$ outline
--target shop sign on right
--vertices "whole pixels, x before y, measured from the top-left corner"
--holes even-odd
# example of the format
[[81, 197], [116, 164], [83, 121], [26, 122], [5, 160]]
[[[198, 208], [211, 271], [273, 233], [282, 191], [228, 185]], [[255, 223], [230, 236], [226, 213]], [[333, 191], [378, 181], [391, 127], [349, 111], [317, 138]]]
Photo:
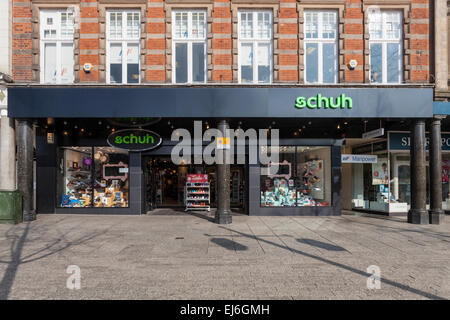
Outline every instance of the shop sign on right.
[[[389, 148], [391, 151], [396, 150], [410, 150], [411, 141], [410, 132], [389, 132], [388, 136], [389, 138]], [[443, 151], [450, 151], [450, 133], [441, 133], [441, 145]], [[428, 151], [429, 145], [429, 135], [430, 134], [426, 133], [426, 148]]]

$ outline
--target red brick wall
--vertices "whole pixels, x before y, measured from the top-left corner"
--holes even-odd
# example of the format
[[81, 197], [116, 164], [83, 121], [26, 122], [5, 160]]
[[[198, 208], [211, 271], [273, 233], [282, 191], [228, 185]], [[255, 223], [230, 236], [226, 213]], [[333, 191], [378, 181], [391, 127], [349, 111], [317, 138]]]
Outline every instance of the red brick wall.
[[31, 0], [12, 0], [12, 13], [13, 17], [12, 24], [12, 69], [13, 77], [16, 82], [30, 82], [32, 79], [32, 67], [33, 62], [32, 55], [32, 23]]
[[[430, 0], [410, 0], [408, 7], [409, 16], [404, 17], [407, 21], [405, 56], [406, 81], [423, 83], [429, 81], [429, 6]], [[13, 75], [16, 82], [30, 82], [38, 78], [33, 76], [39, 69], [38, 63], [33, 55], [40, 48], [32, 46], [39, 43], [39, 36], [33, 28], [32, 14], [38, 17], [38, 13], [32, 12], [33, 0], [12, 0], [13, 4], [12, 49]], [[143, 59], [145, 72], [143, 82], [154, 82], [159, 83], [170, 81], [170, 71], [166, 43], [166, 13], [164, 0], [147, 0], [147, 10], [143, 44], [145, 46]], [[299, 82], [299, 53], [298, 24], [299, 15], [296, 0], [279, 0], [278, 15], [278, 29], [273, 31], [279, 37], [274, 39], [274, 64], [278, 69], [274, 82]], [[343, 34], [341, 38], [343, 52], [342, 81], [349, 83], [361, 83], [365, 81], [364, 65], [367, 65], [365, 50], [364, 29], [363, 0], [346, 0], [343, 13]], [[212, 52], [210, 82], [233, 82], [233, 48], [233, 28], [231, 0], [213, 0], [211, 15], [212, 21], [212, 40], [210, 41]], [[102, 82], [98, 72], [102, 68], [100, 60], [99, 17], [98, 0], [80, 0], [79, 60], [74, 63], [81, 66], [89, 61], [93, 66], [91, 73], [79, 72], [79, 81], [84, 82]], [[351, 58], [357, 60], [359, 66], [354, 70], [349, 70], [346, 65]], [[393, 0], [391, 4], [397, 3]]]

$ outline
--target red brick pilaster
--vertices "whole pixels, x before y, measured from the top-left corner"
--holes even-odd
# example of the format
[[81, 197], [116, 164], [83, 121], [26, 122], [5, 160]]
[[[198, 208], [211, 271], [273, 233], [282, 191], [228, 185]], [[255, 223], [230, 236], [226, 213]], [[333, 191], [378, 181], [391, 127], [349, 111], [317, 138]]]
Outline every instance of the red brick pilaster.
[[[15, 82], [31, 82], [33, 79], [33, 63], [34, 65], [34, 72], [37, 73], [39, 69], [39, 61], [33, 61], [32, 41], [33, 37], [32, 24], [31, 0], [13, 0], [12, 3], [12, 74]], [[39, 37], [39, 32], [35, 36]]]
[[408, 68], [410, 72], [410, 82], [429, 82], [429, 55], [430, 51], [429, 42], [429, 4], [430, 0], [411, 0], [411, 8], [409, 20], [409, 32], [408, 36], [409, 40], [409, 48], [406, 53], [409, 54], [409, 63]]
[[[100, 67], [99, 58], [100, 51], [99, 44], [99, 23], [98, 0], [81, 0], [80, 5], [80, 28], [79, 51], [79, 55], [80, 69], [86, 63], [91, 63], [93, 67], [90, 72], [80, 71], [79, 76], [79, 82], [99, 82], [99, 71]], [[101, 79], [103, 83], [105, 79]]]
[[[364, 82], [364, 68], [365, 64], [364, 57], [364, 16], [362, 8], [362, 0], [346, 0], [344, 15], [344, 28], [343, 32], [340, 36], [344, 41], [344, 60], [341, 66], [344, 70], [344, 77], [343, 81], [353, 83], [360, 83]], [[352, 71], [347, 67], [350, 60], [356, 60], [358, 65]]]
[[166, 14], [164, 8], [164, 4], [163, 0], [148, 0], [147, 5], [146, 28], [146, 49], [145, 62], [146, 66], [145, 77], [145, 82], [165, 82], [168, 77], [166, 77], [166, 32], [171, 34], [170, 25], [169, 23], [166, 29]]
[[233, 60], [232, 37], [232, 23], [231, 0], [214, 0], [214, 6], [212, 14], [212, 48], [213, 52], [212, 59], [212, 66], [208, 66], [208, 70], [212, 68], [212, 82], [233, 82]]
[[[274, 44], [278, 43], [278, 47], [276, 50], [277, 55], [274, 53], [274, 59], [279, 61], [274, 61], [274, 65], [276, 65], [278, 70], [275, 70], [274, 75], [274, 81], [283, 82], [299, 82], [299, 72], [298, 68], [299, 64], [299, 54], [298, 50], [299, 46], [299, 41], [298, 36], [299, 32], [298, 27], [298, 14], [296, 6], [296, 0], [280, 0], [280, 6], [278, 20], [278, 33], [274, 32]], [[274, 17], [274, 29], [276, 25], [276, 17]], [[279, 79], [275, 79], [277, 74]]]

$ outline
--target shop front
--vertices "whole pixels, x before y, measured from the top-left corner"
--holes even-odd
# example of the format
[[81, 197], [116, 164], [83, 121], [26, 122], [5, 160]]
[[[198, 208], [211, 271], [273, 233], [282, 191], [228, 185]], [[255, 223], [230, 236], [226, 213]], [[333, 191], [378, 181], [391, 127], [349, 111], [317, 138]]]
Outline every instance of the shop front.
[[[405, 131], [390, 131], [386, 133], [386, 138], [380, 138], [368, 143], [356, 145], [352, 148], [352, 155], [367, 155], [367, 161], [359, 163], [352, 163], [352, 174], [353, 192], [352, 205], [354, 209], [374, 211], [384, 213], [406, 213], [410, 210], [411, 200], [411, 171], [410, 167], [411, 159], [410, 151], [411, 147], [411, 140], [410, 133]], [[449, 175], [450, 171], [450, 133], [442, 132], [441, 137], [441, 144], [442, 160], [441, 164], [442, 174], [442, 210], [450, 211]], [[429, 134], [426, 133], [426, 173], [427, 209], [429, 209], [430, 201], [429, 149]]]
[[[223, 86], [183, 87], [139, 86], [120, 87], [100, 86], [28, 86], [14, 85], [9, 90], [10, 99], [9, 116], [35, 125], [36, 184], [35, 193], [37, 213], [143, 214], [156, 208], [167, 207], [183, 210], [197, 200], [201, 206], [217, 207], [224, 193], [232, 208], [250, 215], [340, 215], [342, 207], [342, 149], [348, 137], [361, 135], [361, 130], [355, 126], [364, 119], [397, 121], [431, 118], [433, 113], [432, 88], [407, 86], [401, 88], [367, 87], [307, 87], [281, 86], [264, 88]], [[354, 196], [354, 206], [376, 210], [377, 193], [392, 193], [399, 207], [404, 198], [407, 204], [408, 190], [404, 182], [406, 158], [402, 158], [402, 152], [392, 154], [386, 140], [384, 146], [371, 147], [370, 152], [355, 149], [354, 154], [377, 154], [378, 172], [396, 167], [398, 179], [376, 177], [365, 192], [365, 186], [369, 170], [365, 163], [360, 167], [354, 166], [353, 177], [354, 183], [362, 186], [361, 193]], [[218, 153], [220, 149], [226, 149], [232, 154], [231, 163], [219, 164], [209, 161], [205, 155]], [[226, 124], [230, 130], [212, 138], [205, 133], [210, 129], [219, 128], [219, 122]], [[205, 175], [207, 180], [195, 186], [191, 180], [192, 175]], [[184, 144], [183, 162], [174, 162], [174, 154], [179, 155], [180, 144]], [[276, 161], [262, 162], [263, 155], [270, 155], [278, 153]], [[238, 130], [247, 135], [243, 146], [237, 142]], [[219, 171], [220, 166], [227, 166], [225, 178]], [[182, 139], [174, 132], [181, 128], [185, 135]], [[229, 141], [219, 148], [218, 140]], [[256, 139], [250, 137], [251, 129], [256, 132]], [[206, 196], [200, 187], [209, 189]], [[347, 132], [339, 128], [345, 124]], [[200, 130], [194, 124], [200, 122]]]

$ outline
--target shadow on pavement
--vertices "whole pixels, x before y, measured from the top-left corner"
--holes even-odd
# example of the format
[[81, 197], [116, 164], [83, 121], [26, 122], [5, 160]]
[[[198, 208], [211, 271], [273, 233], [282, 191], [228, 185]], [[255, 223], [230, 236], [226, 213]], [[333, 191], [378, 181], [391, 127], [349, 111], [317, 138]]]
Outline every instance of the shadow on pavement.
[[342, 247], [319, 241], [311, 239], [295, 239], [300, 243], [307, 244], [313, 246], [324, 249], [330, 251], [348, 251]]
[[243, 251], [248, 250], [248, 247], [244, 245], [238, 243], [232, 240], [225, 238], [211, 238], [210, 241], [228, 250], [233, 251]]
[[[257, 239], [257, 240], [292, 252], [298, 254], [317, 260], [321, 262], [326, 263], [331, 265], [354, 273], [367, 278], [373, 275], [372, 274], [356, 269], [350, 266], [345, 265], [328, 259], [304, 252], [290, 247], [280, 245], [276, 243], [259, 237], [255, 235], [251, 235], [235, 230], [225, 227], [221, 226], [219, 227], [223, 229], [240, 235], [252, 239]], [[412, 293], [425, 297], [429, 299], [440, 300], [446, 300], [445, 298], [417, 289], [411, 287], [385, 278], [380, 278], [381, 282]]]
[[[22, 252], [24, 247], [25, 242], [36, 241], [37, 244], [39, 239], [45, 239], [47, 230], [44, 228], [38, 228], [34, 232], [40, 236], [31, 239], [27, 239], [30, 229], [34, 225], [28, 221], [21, 235], [14, 234], [14, 232], [21, 229], [13, 227], [6, 232], [5, 237], [11, 241], [10, 250], [10, 260], [4, 260], [0, 257], [0, 264], [7, 264], [7, 267], [0, 282], [0, 300], [4, 300], [8, 299], [18, 269], [21, 265], [39, 260], [55, 254], [64, 250], [70, 247], [82, 244], [92, 240], [102, 234], [106, 233], [108, 229], [106, 229], [100, 232], [94, 232], [83, 235], [70, 241], [67, 236], [73, 231], [77, 231], [79, 225], [74, 226], [70, 229], [61, 233], [52, 241], [42, 248], [37, 249], [33, 252], [22, 256]], [[55, 226], [53, 225], [51, 230], [56, 231]]]

